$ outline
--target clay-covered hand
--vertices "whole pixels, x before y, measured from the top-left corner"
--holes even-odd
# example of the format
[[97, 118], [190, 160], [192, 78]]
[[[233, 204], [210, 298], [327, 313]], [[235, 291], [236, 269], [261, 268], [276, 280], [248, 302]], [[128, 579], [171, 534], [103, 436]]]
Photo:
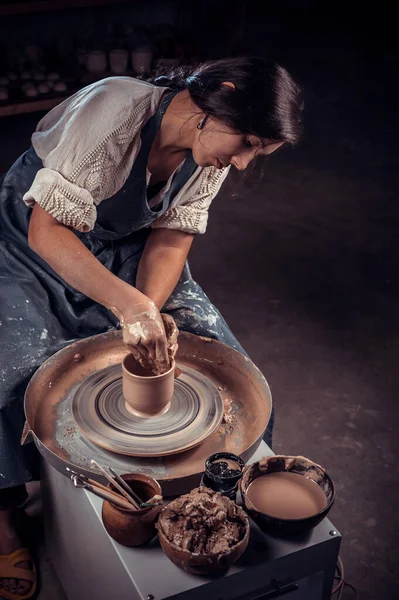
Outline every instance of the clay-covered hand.
[[145, 368], [151, 370], [154, 376], [166, 372], [170, 367], [170, 361], [168, 353], [167, 341], [164, 324], [160, 314], [154, 302], [147, 298], [146, 300], [131, 307], [129, 311], [119, 317], [123, 335], [123, 340], [126, 345], [139, 363]]
[[178, 349], [178, 345], [177, 341], [179, 333], [177, 326], [172, 316], [164, 313], [161, 313], [162, 320], [165, 328], [167, 343], [167, 352], [171, 363], [174, 359]]

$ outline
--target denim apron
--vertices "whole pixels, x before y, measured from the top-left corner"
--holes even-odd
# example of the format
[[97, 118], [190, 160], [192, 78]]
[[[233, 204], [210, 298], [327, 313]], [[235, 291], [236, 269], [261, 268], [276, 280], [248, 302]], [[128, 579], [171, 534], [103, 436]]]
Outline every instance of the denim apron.
[[[44, 165], [31, 146], [14, 164], [0, 182], [0, 490], [23, 484], [35, 476], [36, 453], [32, 443], [21, 447], [20, 440], [24, 422], [23, 398], [26, 385], [37, 368], [50, 356], [75, 340], [106, 332], [117, 327], [117, 320], [111, 312], [71, 287], [44, 261], [30, 248], [27, 239], [31, 211], [21, 199], [31, 185], [38, 171]], [[147, 198], [146, 174], [149, 152], [161, 123], [162, 117], [174, 94], [168, 94], [164, 98], [158, 110], [142, 129], [140, 150], [128, 178], [122, 188], [112, 197], [101, 202], [97, 209], [97, 219], [93, 230], [86, 233], [73, 231], [98, 260], [113, 273], [131, 285], [135, 285], [138, 264], [153, 222], [165, 212], [176, 195], [192, 175], [197, 167], [190, 152], [174, 177], [171, 185], [159, 206], [150, 209]], [[245, 353], [221, 316], [200, 287], [193, 279], [186, 263], [179, 282], [162, 310], [174, 316], [179, 329], [219, 340]]]

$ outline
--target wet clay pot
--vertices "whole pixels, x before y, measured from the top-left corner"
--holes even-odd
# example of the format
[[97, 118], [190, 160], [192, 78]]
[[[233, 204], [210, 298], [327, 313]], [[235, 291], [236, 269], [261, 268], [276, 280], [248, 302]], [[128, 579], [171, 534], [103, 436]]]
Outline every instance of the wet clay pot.
[[137, 362], [132, 354], [128, 354], [123, 360], [122, 365], [122, 377], [123, 393], [126, 403], [126, 408], [131, 412], [141, 417], [149, 417], [161, 414], [167, 410], [173, 395], [174, 389], [175, 362], [166, 373], [159, 375], [154, 375], [149, 371], [144, 368]]
[[[102, 507], [102, 518], [104, 526], [109, 535], [116, 541], [122, 545], [127, 546], [140, 546], [148, 543], [157, 535], [155, 524], [162, 507], [162, 505], [135, 510], [132, 506], [131, 510], [120, 508], [105, 500]], [[121, 476], [140, 498], [143, 502], [147, 501], [156, 494], [162, 495], [162, 491], [158, 482], [154, 479], [144, 474], [129, 474]], [[113, 486], [109, 483], [108, 487], [114, 490]]]

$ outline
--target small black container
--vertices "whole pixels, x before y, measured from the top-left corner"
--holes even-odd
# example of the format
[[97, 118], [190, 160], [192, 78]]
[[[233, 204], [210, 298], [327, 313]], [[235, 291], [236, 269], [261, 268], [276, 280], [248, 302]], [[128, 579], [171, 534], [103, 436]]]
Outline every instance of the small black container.
[[226, 496], [235, 502], [238, 487], [238, 482], [242, 475], [245, 464], [243, 460], [238, 456], [234, 454], [226, 452], [220, 452], [212, 455], [205, 461], [205, 472], [202, 477], [200, 485], [207, 487]]

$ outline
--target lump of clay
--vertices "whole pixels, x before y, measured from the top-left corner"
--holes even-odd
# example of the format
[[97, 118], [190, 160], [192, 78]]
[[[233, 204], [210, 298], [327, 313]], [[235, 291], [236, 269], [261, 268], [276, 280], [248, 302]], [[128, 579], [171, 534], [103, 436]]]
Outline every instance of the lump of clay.
[[205, 487], [201, 487], [193, 490], [170, 503], [160, 515], [158, 527], [162, 527], [162, 531], [170, 542], [180, 548], [194, 553], [205, 554], [221, 554], [228, 553], [232, 547], [239, 543], [244, 538], [248, 525], [248, 520], [245, 512], [232, 501], [226, 497]]

